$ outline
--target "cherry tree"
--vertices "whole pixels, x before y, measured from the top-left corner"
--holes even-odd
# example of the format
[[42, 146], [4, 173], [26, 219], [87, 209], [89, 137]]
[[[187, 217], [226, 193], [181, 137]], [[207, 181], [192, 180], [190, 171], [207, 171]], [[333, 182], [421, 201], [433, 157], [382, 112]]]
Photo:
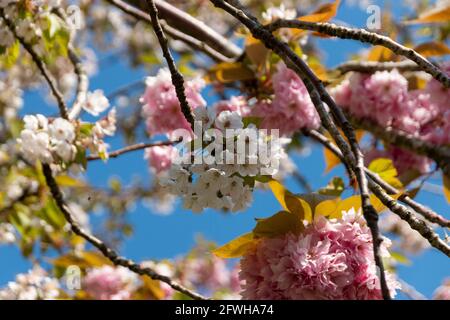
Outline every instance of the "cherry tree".
[[[34, 266], [0, 289], [0, 299], [304, 299], [393, 299], [400, 291], [414, 300], [425, 297], [398, 276], [396, 269], [409, 255], [432, 249], [449, 258], [450, 248], [447, 234], [450, 223], [446, 215], [433, 209], [433, 204], [415, 201], [418, 192], [429, 192], [429, 179], [440, 180], [438, 194], [450, 203], [450, 63], [444, 59], [448, 53], [450, 5], [447, 1], [411, 3], [412, 15], [399, 19], [386, 10], [363, 2], [376, 21], [364, 29], [352, 28], [335, 19], [341, 1], [255, 1], [251, 0], [133, 1], [0, 0], [0, 180], [0, 245], [15, 245]], [[199, 239], [196, 247], [184, 255], [164, 260], [133, 261], [121, 255], [119, 244], [133, 232], [126, 215], [135, 203], [151, 202], [152, 210], [166, 212], [178, 204], [197, 215], [208, 209], [234, 217], [233, 213], [243, 214], [254, 205], [255, 192], [271, 193], [280, 210], [264, 218], [256, 217], [254, 228], [224, 244]], [[93, 161], [108, 161], [143, 149], [151, 185], [138, 182], [126, 187], [113, 178], [107, 188], [96, 187], [84, 179]], [[144, 68], [148, 75], [107, 95], [107, 88], [94, 88], [89, 80], [101, 70], [98, 59], [123, 59], [130, 68]], [[321, 188], [313, 190], [298, 168], [292, 154], [305, 151], [312, 142], [322, 148], [327, 172], [340, 165], [346, 170]], [[367, 44], [369, 49], [352, 53], [352, 59], [330, 69], [321, 60], [320, 37], [324, 41], [350, 40]], [[24, 94], [38, 91], [48, 108], [24, 104]], [[450, 299], [450, 281], [443, 279], [433, 298]], [[89, 216], [101, 207], [107, 214], [101, 226], [94, 226]], [[290, 190], [283, 181], [294, 176], [303, 193]], [[114, 137], [120, 137], [127, 145], [113, 150], [107, 142]]]

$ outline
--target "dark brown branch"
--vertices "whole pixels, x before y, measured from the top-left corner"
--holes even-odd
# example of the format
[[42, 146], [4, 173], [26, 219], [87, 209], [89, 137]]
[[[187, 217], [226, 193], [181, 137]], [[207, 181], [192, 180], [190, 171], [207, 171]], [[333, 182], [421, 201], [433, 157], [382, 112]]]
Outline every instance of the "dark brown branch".
[[174, 60], [168, 47], [168, 41], [162, 29], [158, 16], [158, 11], [153, 0], [147, 0], [149, 8], [149, 12], [151, 19], [153, 28], [156, 35], [159, 41], [163, 54], [163, 55], [166, 60], [171, 74], [172, 82], [175, 88], [178, 100], [179, 100], [182, 113], [191, 126], [192, 130], [194, 130], [194, 120], [193, 116], [192, 111], [188, 103], [185, 92], [184, 83], [184, 78], [178, 70]]
[[[393, 198], [388, 195], [378, 183], [381, 179], [375, 174], [367, 169], [366, 172], [370, 172], [373, 179], [369, 180], [368, 184], [370, 189], [382, 202], [388, 208], [411, 226], [411, 228], [419, 232], [430, 244], [432, 246], [439, 250], [448, 256], [450, 256], [450, 246], [443, 241], [425, 222], [419, 219], [406, 207], [397, 203]], [[341, 161], [345, 160], [340, 150], [327, 138], [315, 130], [309, 130], [308, 135], [315, 140], [323, 145], [335, 154]], [[394, 188], [390, 187], [389, 189], [399, 191]]]
[[5, 22], [5, 23], [14, 36], [28, 53], [29, 53], [33, 61], [36, 65], [48, 84], [51, 92], [57, 102], [61, 116], [66, 119], [68, 119], [67, 107], [64, 101], [62, 94], [57, 87], [57, 83], [53, 78], [46, 65], [35, 51], [31, 45], [26, 42], [23, 38], [18, 35], [15, 29], [14, 23], [6, 17], [3, 9], [0, 9], [0, 16]]
[[357, 29], [335, 25], [330, 23], [316, 23], [297, 20], [278, 20], [267, 26], [268, 30], [273, 31], [282, 28], [293, 28], [313, 31], [343, 39], [350, 39], [374, 45], [379, 45], [387, 48], [396, 54], [403, 56], [416, 63], [424, 71], [430, 74], [437, 80], [443, 84], [445, 88], [450, 88], [450, 77], [437, 67], [412, 49], [404, 46], [385, 36], [362, 29]]
[[[128, 146], [121, 149], [119, 149], [108, 154], [109, 159], [110, 158], [115, 158], [123, 154], [134, 151], [153, 147], [158, 146], [165, 146], [172, 145], [178, 142], [179, 141], [163, 141], [165, 142], [147, 143], [140, 143]], [[100, 160], [102, 158], [98, 155], [90, 155], [86, 157], [88, 161]]]
[[95, 247], [115, 265], [123, 266], [140, 275], [144, 275], [148, 276], [154, 280], [157, 280], [166, 283], [174, 289], [196, 300], [204, 300], [205, 297], [191, 290], [172, 280], [170, 277], [164, 276], [156, 272], [151, 268], [147, 267], [143, 267], [133, 261], [120, 256], [114, 250], [110, 248], [101, 240], [85, 231], [73, 218], [73, 217], [64, 201], [63, 196], [52, 174], [51, 168], [47, 164], [43, 164], [43, 172], [48, 186], [54, 199], [56, 204], [63, 214], [70, 226], [72, 231], [77, 235], [83, 238]]
[[[261, 40], [266, 47], [273, 50], [276, 54], [280, 56], [289, 68], [296, 72], [302, 80], [309, 93], [311, 99], [314, 104], [324, 126], [330, 133], [336, 142], [344, 157], [346, 162], [351, 162], [354, 155], [355, 159], [355, 164], [352, 168], [357, 178], [360, 190], [363, 214], [371, 231], [373, 239], [373, 244], [374, 260], [380, 272], [380, 281], [382, 293], [384, 299], [390, 299], [389, 288], [387, 287], [383, 263], [379, 252], [379, 248], [382, 241], [378, 227], [378, 214], [371, 204], [364, 167], [362, 152], [360, 150], [352, 127], [334, 101], [326, 91], [323, 85], [313, 72], [300, 57], [291, 50], [287, 43], [279, 41], [274, 35], [258, 22], [256, 18], [232, 5], [228, 2], [221, 0], [210, 0], [214, 5], [224, 10], [233, 16], [246, 26], [255, 38]], [[323, 104], [322, 100], [327, 103], [336, 119], [343, 130], [349, 142], [350, 147], [341, 135]], [[237, 7], [242, 8], [239, 3]], [[233, 1], [233, 3], [238, 3], [238, 1]]]
[[420, 71], [421, 69], [417, 64], [411, 61], [406, 60], [399, 62], [390, 62], [358, 61], [349, 61], [339, 65], [334, 69], [343, 74], [350, 72], [373, 73], [377, 71], [381, 71], [390, 70], [396, 69], [401, 72], [411, 71], [412, 72], [416, 71]]

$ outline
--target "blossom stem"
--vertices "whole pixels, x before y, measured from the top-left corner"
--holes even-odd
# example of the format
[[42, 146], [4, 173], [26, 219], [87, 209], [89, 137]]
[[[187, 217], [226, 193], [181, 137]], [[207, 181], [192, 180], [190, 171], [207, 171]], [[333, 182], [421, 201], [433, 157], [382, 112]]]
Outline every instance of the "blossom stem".
[[[123, 154], [134, 151], [153, 147], [158, 146], [165, 146], [172, 145], [178, 142], [179, 141], [163, 141], [165, 142], [147, 143], [140, 143], [132, 145], [119, 149], [108, 154], [109, 159], [110, 158], [115, 158]], [[98, 160], [101, 159], [101, 155], [90, 155], [86, 157], [88, 161]]]

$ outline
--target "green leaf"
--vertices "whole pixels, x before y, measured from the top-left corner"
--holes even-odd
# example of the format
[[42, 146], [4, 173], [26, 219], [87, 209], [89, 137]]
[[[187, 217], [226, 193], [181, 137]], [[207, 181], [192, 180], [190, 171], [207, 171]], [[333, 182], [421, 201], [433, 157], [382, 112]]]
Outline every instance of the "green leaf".
[[18, 41], [15, 41], [14, 44], [6, 49], [5, 52], [2, 57], [2, 64], [5, 69], [10, 69], [16, 62], [20, 54], [20, 45]]
[[70, 176], [66, 175], [60, 175], [55, 178], [55, 179], [58, 184], [59, 185], [63, 187], [80, 187], [85, 186], [85, 183]]

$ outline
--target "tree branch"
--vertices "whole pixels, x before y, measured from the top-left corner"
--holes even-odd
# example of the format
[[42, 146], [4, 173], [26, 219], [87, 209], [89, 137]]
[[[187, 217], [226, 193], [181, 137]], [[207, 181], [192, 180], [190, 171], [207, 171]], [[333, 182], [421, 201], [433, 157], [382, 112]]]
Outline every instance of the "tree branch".
[[95, 247], [114, 264], [125, 267], [138, 274], [148, 276], [154, 280], [158, 280], [166, 283], [174, 289], [196, 300], [203, 300], [207, 298], [191, 290], [172, 280], [170, 277], [164, 276], [156, 272], [151, 268], [147, 267], [143, 267], [133, 261], [120, 256], [114, 250], [110, 248], [101, 240], [90, 234], [80, 227], [77, 221], [75, 221], [64, 201], [63, 196], [52, 174], [51, 168], [47, 164], [43, 164], [43, 171], [45, 178], [56, 204], [63, 214], [65, 218], [70, 225], [72, 231], [77, 235], [83, 238]]
[[18, 35], [15, 29], [14, 23], [6, 17], [3, 9], [0, 9], [0, 16], [5, 22], [5, 23], [14, 36], [28, 53], [29, 53], [33, 61], [36, 65], [48, 84], [51, 92], [55, 98], [57, 102], [61, 116], [66, 119], [68, 119], [67, 107], [64, 101], [62, 94], [57, 87], [57, 83], [53, 78], [47, 67], [39, 56], [35, 51], [31, 45], [26, 42], [23, 38]]
[[330, 23], [318, 23], [296, 20], [277, 20], [266, 27], [272, 32], [281, 28], [293, 28], [314, 31], [331, 36], [337, 37], [343, 39], [350, 39], [359, 41], [365, 43], [369, 43], [375, 45], [380, 45], [389, 49], [396, 54], [403, 56], [416, 63], [424, 71], [430, 74], [437, 80], [443, 84], [445, 88], [450, 88], [450, 77], [441, 70], [415, 51], [396, 42], [388, 37], [364, 30], [365, 29], [357, 29], [335, 25]]
[[411, 61], [406, 60], [399, 62], [385, 62], [363, 61], [349, 61], [339, 65], [334, 69], [343, 74], [350, 72], [373, 73], [377, 71], [381, 71], [390, 70], [396, 69], [401, 72], [409, 71], [413, 72], [416, 71], [420, 71], [421, 69], [417, 64]]
[[[180, 141], [163, 141], [165, 142], [147, 143], [140, 143], [132, 145], [119, 149], [108, 154], [109, 159], [110, 158], [115, 158], [123, 154], [134, 151], [153, 147], [158, 146], [167, 146], [172, 145]], [[90, 155], [85, 158], [89, 161], [101, 160], [100, 159], [102, 158], [98, 155]]]
[[450, 148], [443, 146], [437, 146], [422, 140], [410, 134], [395, 130], [391, 127], [384, 127], [380, 126], [368, 119], [362, 120], [350, 115], [347, 112], [347, 117], [358, 127], [368, 131], [377, 137], [389, 143], [412, 151], [418, 154], [426, 156], [434, 160], [437, 164], [447, 176], [450, 176]]
[[179, 100], [182, 113], [191, 126], [192, 130], [194, 130], [194, 120], [193, 116], [192, 111], [188, 103], [185, 92], [184, 83], [184, 79], [180, 72], [178, 71], [177, 67], [168, 47], [167, 39], [165, 36], [159, 21], [158, 15], [158, 11], [153, 0], [147, 0], [150, 15], [154, 31], [158, 39], [164, 56], [167, 62], [171, 75], [173, 84], [175, 88], [178, 100]]
[[[363, 214], [371, 231], [373, 242], [374, 260], [380, 272], [380, 281], [382, 294], [384, 299], [390, 299], [389, 289], [386, 283], [384, 268], [379, 252], [379, 248], [382, 241], [378, 227], [378, 214], [371, 204], [367, 184], [367, 180], [364, 171], [363, 157], [358, 145], [353, 129], [343, 114], [326, 91], [321, 82], [301, 58], [291, 50], [287, 43], [279, 41], [274, 35], [258, 22], [256, 18], [235, 7], [243, 8], [240, 4], [233, 6], [228, 2], [221, 0], [210, 0], [214, 5], [224, 10], [233, 16], [246, 26], [255, 38], [261, 40], [268, 49], [271, 49], [282, 58], [286, 65], [297, 73], [302, 80], [309, 93], [311, 99], [314, 104], [324, 126], [330, 133], [342, 152], [346, 162], [351, 162], [354, 154], [356, 163], [353, 167], [353, 171], [355, 172], [360, 190]], [[345, 134], [350, 144], [350, 147], [341, 135], [323, 104], [322, 99], [329, 106]], [[233, 3], [238, 3], [238, 1], [233, 1]]]

